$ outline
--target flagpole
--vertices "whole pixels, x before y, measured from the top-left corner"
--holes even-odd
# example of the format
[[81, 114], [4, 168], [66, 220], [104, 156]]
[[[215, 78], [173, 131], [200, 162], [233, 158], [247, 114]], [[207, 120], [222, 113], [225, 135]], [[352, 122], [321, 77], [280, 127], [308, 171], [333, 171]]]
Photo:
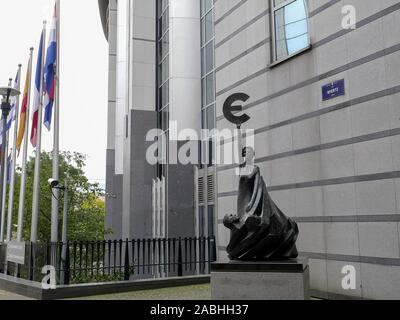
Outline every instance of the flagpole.
[[[10, 189], [9, 194], [8, 210], [7, 231], [7, 241], [11, 241], [12, 235], [12, 228], [13, 206], [14, 201], [15, 181], [15, 176], [16, 166], [17, 152], [16, 148], [18, 131], [19, 121], [20, 99], [18, 95], [16, 99], [15, 113], [14, 134], [13, 145], [14, 145], [12, 154], [11, 165]], [[21, 83], [21, 71], [23, 65], [19, 64], [18, 75], [18, 91], [20, 91]]]
[[[6, 212], [6, 208], [7, 188], [7, 184], [8, 166], [9, 154], [8, 156], [9, 146], [9, 132], [7, 129], [6, 134], [6, 142], [4, 143], [4, 147], [3, 151], [6, 152], [4, 166], [5, 172], [2, 183], [3, 183], [2, 202], [1, 210], [5, 220]], [[1, 240], [4, 241], [5, 239], [5, 221], [2, 225], [1, 236]], [[7, 226], [9, 221], [7, 219]]]
[[[53, 162], [52, 179], [59, 180], [59, 115], [59, 107], [60, 95], [59, 91], [60, 83], [60, 20], [60, 0], [56, 0], [56, 15], [57, 19], [56, 28], [57, 37], [56, 35], [57, 47], [56, 69], [55, 82], [55, 90], [54, 113], [54, 119], [53, 158]], [[52, 197], [51, 226], [51, 242], [58, 242], [58, 227], [59, 205], [59, 190], [55, 188], [54, 192], [54, 196]]]
[[39, 212], [40, 200], [40, 182], [41, 160], [41, 146], [42, 124], [43, 104], [44, 94], [43, 96], [44, 82], [44, 69], [45, 57], [44, 50], [45, 52], [46, 34], [46, 26], [47, 22], [45, 20], [43, 23], [42, 56], [41, 72], [40, 81], [40, 88], [39, 90], [40, 96], [38, 114], [37, 135], [35, 167], [33, 190], [32, 214], [31, 229], [31, 242], [36, 244], [38, 233]]
[[34, 48], [30, 48], [30, 57], [28, 69], [28, 75], [29, 79], [28, 82], [27, 101], [27, 105], [25, 119], [25, 127], [23, 151], [22, 166], [21, 182], [20, 187], [19, 208], [18, 215], [18, 222], [17, 241], [19, 242], [23, 241], [24, 223], [25, 199], [26, 190], [27, 170], [26, 166], [27, 164], [27, 160], [29, 140], [29, 130], [30, 108], [31, 86], [32, 74], [33, 54]]
[[[2, 127], [2, 137], [6, 137], [5, 142], [2, 138], [2, 155], [1, 154], [3, 160], [1, 166], [1, 171], [4, 172], [3, 177], [3, 181], [0, 181], [1, 184], [0, 201], [1, 226], [0, 229], [0, 242], [4, 242], [5, 236], [5, 207], [6, 191], [7, 183], [6, 185], [7, 177], [7, 172], [8, 146], [8, 142], [9, 136], [8, 138], [7, 121], [9, 119], [6, 119], [5, 123], [3, 118], [2, 124], [6, 123], [6, 125]], [[13, 86], [12, 85], [12, 79], [9, 79], [9, 87]]]

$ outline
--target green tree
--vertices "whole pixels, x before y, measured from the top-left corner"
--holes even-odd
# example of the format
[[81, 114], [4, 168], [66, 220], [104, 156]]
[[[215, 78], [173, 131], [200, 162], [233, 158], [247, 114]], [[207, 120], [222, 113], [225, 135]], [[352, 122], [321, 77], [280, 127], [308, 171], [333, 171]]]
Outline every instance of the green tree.
[[[85, 164], [87, 157], [81, 153], [63, 152], [60, 155], [60, 182], [64, 183], [66, 177], [68, 176], [69, 197], [68, 201], [69, 205], [68, 216], [68, 240], [103, 240], [109, 232], [105, 227], [104, 219], [105, 214], [104, 191], [100, 188], [99, 184], [90, 183], [85, 175], [84, 170]], [[48, 181], [52, 176], [52, 153], [42, 152], [41, 157], [40, 198], [40, 213], [38, 231], [38, 239], [41, 241], [49, 241], [51, 233], [51, 204], [52, 194]], [[24, 236], [25, 240], [30, 240], [30, 234], [34, 176], [35, 158], [32, 156], [27, 164], [27, 180], [25, 202]], [[22, 169], [17, 167], [13, 216], [13, 232], [16, 233], [16, 226], [18, 222], [18, 211], [21, 175]], [[59, 200], [59, 240], [61, 240], [63, 202], [63, 193], [60, 191]]]

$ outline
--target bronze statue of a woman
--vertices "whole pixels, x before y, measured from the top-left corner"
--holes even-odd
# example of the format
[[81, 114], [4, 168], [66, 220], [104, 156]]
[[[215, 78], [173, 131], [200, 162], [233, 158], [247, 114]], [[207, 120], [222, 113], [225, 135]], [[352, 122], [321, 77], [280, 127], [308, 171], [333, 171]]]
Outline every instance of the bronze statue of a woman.
[[247, 160], [241, 167], [241, 174], [239, 186], [238, 207], [238, 214], [226, 216], [224, 220], [224, 225], [231, 230], [231, 239], [227, 251], [231, 260], [251, 261], [274, 260], [282, 260], [286, 259], [297, 258], [298, 254], [296, 246], [299, 231], [296, 223], [285, 215], [276, 205], [271, 198], [268, 193], [266, 185], [258, 167], [254, 165], [255, 151], [251, 148], [247, 147], [243, 149], [243, 157]]

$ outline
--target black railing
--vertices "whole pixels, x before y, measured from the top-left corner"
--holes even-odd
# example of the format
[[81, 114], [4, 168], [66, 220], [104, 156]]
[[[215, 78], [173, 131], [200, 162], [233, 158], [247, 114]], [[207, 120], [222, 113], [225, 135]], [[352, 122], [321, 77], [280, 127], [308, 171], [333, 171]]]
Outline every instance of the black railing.
[[192, 275], [208, 274], [210, 270], [210, 264], [216, 260], [216, 245], [214, 237], [196, 238], [148, 239], [102, 241], [77, 241], [69, 242], [65, 245], [61, 243], [26, 243], [25, 265], [17, 265], [11, 262], [6, 262], [6, 244], [0, 244], [0, 273], [6, 274], [41, 283], [44, 276], [42, 272], [45, 265], [54, 269], [57, 276], [57, 283], [69, 284], [90, 283], [113, 281], [121, 281], [156, 278], [177, 277]]

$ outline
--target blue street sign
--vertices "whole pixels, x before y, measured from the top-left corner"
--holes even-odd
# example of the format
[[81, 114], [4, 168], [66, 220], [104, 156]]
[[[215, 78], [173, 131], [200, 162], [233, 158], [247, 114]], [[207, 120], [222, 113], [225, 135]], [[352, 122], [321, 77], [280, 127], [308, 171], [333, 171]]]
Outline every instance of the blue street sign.
[[345, 95], [345, 80], [344, 79], [328, 84], [322, 87], [322, 89], [323, 101], [324, 101], [335, 98], [336, 97]]

